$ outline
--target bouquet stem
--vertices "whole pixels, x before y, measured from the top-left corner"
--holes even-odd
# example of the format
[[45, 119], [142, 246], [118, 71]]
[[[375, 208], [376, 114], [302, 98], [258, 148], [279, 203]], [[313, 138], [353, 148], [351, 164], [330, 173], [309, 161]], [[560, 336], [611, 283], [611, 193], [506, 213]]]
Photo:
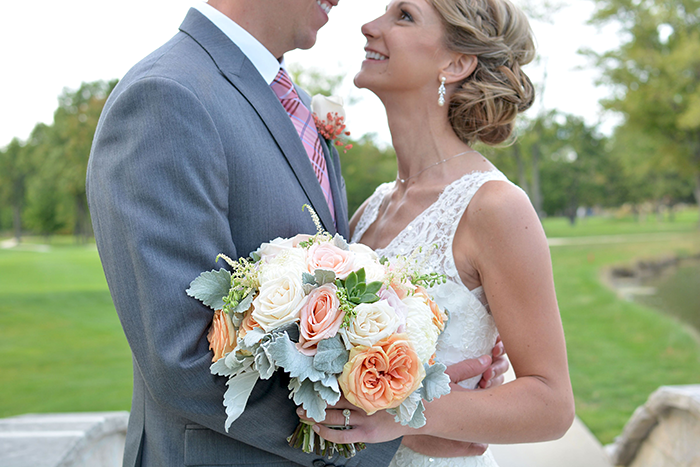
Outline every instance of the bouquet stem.
[[353, 457], [357, 452], [366, 448], [365, 443], [342, 444], [334, 443], [327, 441], [314, 432], [310, 423], [300, 420], [299, 424], [293, 433], [287, 439], [290, 446], [296, 448], [301, 448], [304, 453], [314, 453], [317, 455], [332, 457], [336, 451], [345, 458]]

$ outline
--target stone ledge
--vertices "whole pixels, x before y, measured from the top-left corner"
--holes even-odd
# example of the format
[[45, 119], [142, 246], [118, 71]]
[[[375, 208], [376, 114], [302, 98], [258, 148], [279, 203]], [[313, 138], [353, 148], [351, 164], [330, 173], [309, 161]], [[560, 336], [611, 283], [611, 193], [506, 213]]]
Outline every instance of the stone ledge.
[[121, 461], [129, 412], [101, 412], [95, 413], [29, 414], [10, 418], [0, 419], [0, 466], [7, 467], [119, 467]]
[[[678, 412], [688, 415], [693, 420], [695, 427], [700, 426], [700, 385], [687, 385], [685, 386], [662, 386], [650, 396], [645, 404], [637, 408], [624, 428], [622, 433], [613, 444], [606, 446], [606, 450], [615, 466], [630, 466], [635, 460], [654, 430], [672, 414]], [[693, 445], [697, 445], [697, 440], [676, 440], [676, 443], [689, 443]], [[687, 451], [688, 446], [675, 446], [675, 452]], [[651, 451], [660, 451], [653, 447], [645, 450], [645, 455], [651, 455]], [[700, 463], [700, 447], [695, 447], [696, 457]], [[654, 452], [655, 457], [662, 454]]]

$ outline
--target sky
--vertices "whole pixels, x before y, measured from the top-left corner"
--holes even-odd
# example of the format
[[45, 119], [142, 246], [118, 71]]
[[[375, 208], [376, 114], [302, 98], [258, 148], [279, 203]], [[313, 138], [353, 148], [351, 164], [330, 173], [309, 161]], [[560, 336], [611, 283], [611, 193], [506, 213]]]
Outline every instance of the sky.
[[[0, 73], [0, 147], [4, 147], [15, 137], [25, 140], [38, 122], [51, 123], [58, 104], [57, 98], [64, 88], [77, 89], [82, 82], [121, 78], [130, 67], [173, 36], [190, 6], [203, 0], [125, 0], [107, 2], [91, 0], [36, 0], [32, 1], [4, 1], [0, 6], [0, 61], [3, 69]], [[603, 131], [608, 132], [616, 120], [603, 114], [597, 101], [609, 95], [609, 90], [594, 83], [600, 74], [577, 50], [585, 46], [601, 52], [618, 43], [615, 34], [610, 28], [602, 30], [586, 24], [594, 9], [591, 0], [561, 0], [565, 6], [548, 21], [531, 21], [540, 57], [538, 63], [524, 68], [537, 85], [545, 84], [545, 90], [537, 105], [581, 116], [590, 124], [601, 122]], [[319, 68], [335, 74], [344, 73], [346, 78], [339, 92], [344, 97], [353, 97], [356, 103], [347, 108], [347, 123], [353, 138], [375, 132], [380, 142], [390, 144], [390, 135], [380, 101], [368, 91], [355, 89], [351, 82], [364, 57], [365, 40], [360, 31], [362, 24], [382, 14], [389, 0], [343, 0], [331, 13], [329, 22], [319, 33], [317, 43], [311, 50], [290, 52], [284, 58], [289, 64], [296, 63], [306, 68]], [[537, 106], [528, 112], [538, 112]]]

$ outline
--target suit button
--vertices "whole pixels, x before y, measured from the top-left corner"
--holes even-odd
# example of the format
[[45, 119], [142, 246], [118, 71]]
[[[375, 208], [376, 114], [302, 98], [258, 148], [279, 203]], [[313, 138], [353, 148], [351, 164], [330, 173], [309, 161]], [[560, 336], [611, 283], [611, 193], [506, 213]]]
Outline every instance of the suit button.
[[313, 461], [313, 467], [326, 467], [327, 465], [325, 461], [321, 459], [316, 459], [318, 460]]

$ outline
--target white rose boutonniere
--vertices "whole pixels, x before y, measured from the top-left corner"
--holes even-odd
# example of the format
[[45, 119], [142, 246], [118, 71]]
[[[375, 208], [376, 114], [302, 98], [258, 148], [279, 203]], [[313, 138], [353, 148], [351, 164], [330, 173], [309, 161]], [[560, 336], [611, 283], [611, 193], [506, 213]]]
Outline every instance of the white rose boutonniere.
[[352, 144], [346, 144], [338, 138], [342, 135], [349, 136], [350, 132], [346, 131], [344, 103], [342, 98], [338, 96], [326, 96], [318, 94], [312, 97], [311, 108], [318, 132], [326, 140], [330, 151], [334, 143], [337, 146], [343, 146], [344, 152], [352, 148]]

